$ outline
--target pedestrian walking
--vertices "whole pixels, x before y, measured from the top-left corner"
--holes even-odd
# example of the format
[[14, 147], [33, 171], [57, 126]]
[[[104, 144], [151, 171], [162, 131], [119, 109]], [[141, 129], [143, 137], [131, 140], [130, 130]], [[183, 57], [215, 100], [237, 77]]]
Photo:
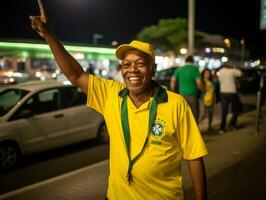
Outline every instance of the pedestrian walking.
[[30, 16], [32, 26], [49, 45], [59, 66], [71, 82], [81, 88], [87, 95], [87, 105], [91, 107], [103, 115], [107, 126], [110, 138], [110, 172], [108, 182], [108, 187], [107, 198], [113, 200], [119, 199], [136, 200], [163, 199], [165, 200], [184, 199], [181, 170], [181, 163], [182, 159], [187, 160], [194, 186], [196, 194], [198, 200], [202, 200], [207, 198], [206, 189], [206, 178], [203, 158], [207, 153], [207, 149], [190, 109], [184, 99], [179, 95], [166, 90], [156, 82], [152, 80], [156, 69], [154, 52], [150, 44], [135, 40], [127, 44], [120, 45], [116, 50], [116, 57], [121, 60], [121, 72], [124, 79], [125, 83], [120, 83], [113, 80], [108, 80], [85, 73], [79, 63], [67, 52], [54, 33], [48, 23], [41, 0], [38, 0], [40, 11], [40, 16]]
[[214, 84], [212, 80], [212, 75], [211, 70], [207, 69], [204, 69], [201, 74], [202, 74], [202, 81], [204, 88], [204, 92], [202, 96], [203, 108], [203, 113], [199, 121], [202, 121], [207, 115], [208, 119], [208, 127], [207, 132], [211, 132], [212, 130], [212, 125], [214, 109], [215, 101], [215, 88]]
[[233, 129], [237, 129], [237, 121], [239, 114], [243, 108], [242, 109], [242, 104], [239, 97], [237, 93], [237, 89], [236, 78], [241, 76], [241, 71], [235, 67], [237, 66], [229, 61], [221, 66], [221, 68], [217, 73], [220, 84], [220, 93], [221, 109], [221, 113], [220, 134], [223, 134], [226, 130], [226, 121], [229, 109], [230, 104], [231, 106], [232, 117], [230, 121], [230, 125]]
[[199, 105], [198, 90], [203, 91], [204, 91], [203, 85], [201, 79], [201, 75], [197, 66], [194, 65], [194, 60], [192, 56], [188, 56], [186, 59], [186, 64], [183, 66], [176, 69], [173, 76], [172, 76], [170, 85], [171, 91], [177, 92], [183, 96], [186, 100], [190, 107], [192, 111], [196, 121], [198, 121], [199, 113]]

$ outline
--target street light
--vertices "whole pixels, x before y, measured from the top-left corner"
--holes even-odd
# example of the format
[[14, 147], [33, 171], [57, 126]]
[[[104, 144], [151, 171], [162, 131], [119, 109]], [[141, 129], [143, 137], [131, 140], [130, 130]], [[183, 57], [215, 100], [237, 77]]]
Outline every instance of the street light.
[[180, 51], [181, 54], [184, 55], [188, 53], [186, 52], [188, 52], [186, 48], [181, 48]]
[[231, 41], [227, 38], [223, 40], [225, 41], [224, 42], [227, 48], [230, 48], [231, 46]]
[[118, 41], [115, 40], [111, 42], [112, 47], [113, 46], [117, 46], [118, 45]]

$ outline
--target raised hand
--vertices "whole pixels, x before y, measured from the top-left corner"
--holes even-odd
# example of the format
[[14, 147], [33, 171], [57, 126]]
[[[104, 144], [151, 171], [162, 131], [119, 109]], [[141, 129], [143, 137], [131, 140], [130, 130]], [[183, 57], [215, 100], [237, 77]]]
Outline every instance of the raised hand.
[[52, 31], [47, 21], [47, 18], [44, 7], [41, 0], [38, 0], [38, 3], [40, 14], [39, 16], [30, 16], [31, 24], [32, 28], [37, 31], [37, 32], [41, 37], [45, 37], [45, 35], [51, 33]]
[[75, 85], [76, 85], [81, 88], [84, 93], [87, 93], [88, 87], [88, 74], [86, 74], [80, 64], [71, 55], [64, 47], [63, 45], [53, 32], [51, 27], [46, 16], [44, 7], [41, 0], [38, 0], [38, 4], [40, 12], [40, 15], [36, 16], [30, 16], [31, 24], [32, 28], [37, 31], [37, 32], [48, 44], [53, 54], [58, 65], [63, 72], [70, 81]]

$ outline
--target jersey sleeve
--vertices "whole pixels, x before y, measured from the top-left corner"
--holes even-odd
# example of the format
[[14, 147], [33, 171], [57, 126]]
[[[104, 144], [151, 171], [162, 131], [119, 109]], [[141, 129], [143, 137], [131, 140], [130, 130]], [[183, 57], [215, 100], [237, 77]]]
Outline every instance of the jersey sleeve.
[[207, 155], [208, 151], [204, 141], [199, 130], [189, 106], [186, 106], [186, 108], [183, 115], [180, 120], [178, 130], [179, 128], [179, 135], [180, 143], [183, 154], [183, 158], [187, 160], [191, 160]]
[[92, 108], [103, 115], [108, 98], [112, 98], [111, 95], [115, 95], [118, 96], [118, 94], [119, 90], [123, 88], [121, 84], [117, 82], [112, 80], [108, 80], [92, 75], [88, 75], [88, 83], [87, 102], [87, 106], [91, 107]]

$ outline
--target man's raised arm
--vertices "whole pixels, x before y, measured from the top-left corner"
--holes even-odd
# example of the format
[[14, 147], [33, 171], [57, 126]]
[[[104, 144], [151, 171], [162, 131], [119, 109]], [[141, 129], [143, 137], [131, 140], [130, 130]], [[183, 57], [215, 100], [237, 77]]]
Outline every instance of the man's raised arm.
[[39, 9], [40, 11], [40, 15], [38, 16], [30, 16], [31, 24], [32, 28], [37, 31], [37, 32], [48, 44], [53, 54], [58, 65], [62, 71], [71, 82], [75, 85], [79, 87], [80, 87], [83, 92], [87, 93], [87, 90], [88, 76], [84, 71], [80, 65], [66, 50], [54, 33], [49, 23], [48, 22], [44, 7], [41, 0], [38, 0]]

